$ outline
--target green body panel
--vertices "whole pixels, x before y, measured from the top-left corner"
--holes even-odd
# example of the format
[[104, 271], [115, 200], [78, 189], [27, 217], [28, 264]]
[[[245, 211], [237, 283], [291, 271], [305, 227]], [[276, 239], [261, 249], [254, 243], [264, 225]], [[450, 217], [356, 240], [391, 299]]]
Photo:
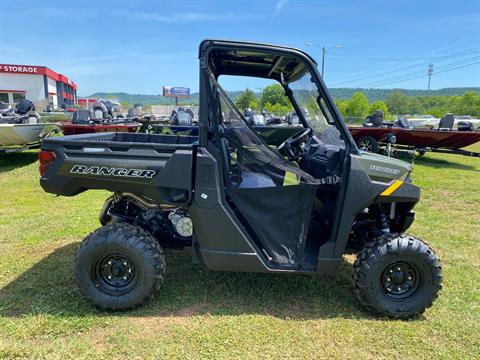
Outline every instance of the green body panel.
[[402, 180], [407, 178], [411, 173], [413, 166], [410, 164], [404, 161], [382, 155], [369, 152], [361, 151], [359, 155], [351, 155], [359, 160], [360, 163], [363, 168], [372, 181], [377, 181], [387, 183], [391, 182], [393, 180]]

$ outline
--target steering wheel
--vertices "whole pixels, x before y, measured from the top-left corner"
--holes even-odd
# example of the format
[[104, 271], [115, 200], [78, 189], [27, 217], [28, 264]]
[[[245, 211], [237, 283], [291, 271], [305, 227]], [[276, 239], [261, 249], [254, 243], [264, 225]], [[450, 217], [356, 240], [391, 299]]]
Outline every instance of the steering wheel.
[[308, 128], [306, 129], [293, 135], [288, 138], [277, 147], [277, 150], [281, 152], [281, 151], [285, 150], [285, 151], [289, 157], [289, 158], [294, 159], [296, 158], [296, 154], [293, 150], [293, 148], [299, 141], [312, 132], [312, 128]]

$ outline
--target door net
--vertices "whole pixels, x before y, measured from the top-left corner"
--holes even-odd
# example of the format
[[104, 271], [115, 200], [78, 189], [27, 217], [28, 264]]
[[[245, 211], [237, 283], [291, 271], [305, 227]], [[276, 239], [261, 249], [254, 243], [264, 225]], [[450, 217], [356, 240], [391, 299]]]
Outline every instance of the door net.
[[303, 259], [307, 232], [318, 182], [311, 176], [286, 160], [277, 152], [271, 148], [249, 128], [239, 112], [217, 83], [213, 83], [213, 89], [218, 107], [217, 117], [221, 119], [219, 126], [221, 135], [221, 142], [226, 159], [227, 196], [243, 219], [247, 228], [260, 246], [264, 249], [271, 261], [280, 264], [300, 265]]

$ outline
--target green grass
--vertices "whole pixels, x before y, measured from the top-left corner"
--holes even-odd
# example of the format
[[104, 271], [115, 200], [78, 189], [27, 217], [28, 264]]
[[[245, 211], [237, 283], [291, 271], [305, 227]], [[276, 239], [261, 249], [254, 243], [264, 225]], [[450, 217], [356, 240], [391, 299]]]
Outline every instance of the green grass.
[[[75, 287], [70, 269], [74, 251], [83, 237], [98, 226], [98, 214], [107, 192], [90, 191], [73, 198], [56, 197], [43, 192], [38, 183], [36, 152], [0, 155], [0, 358], [251, 358], [399, 358], [478, 359], [480, 347], [480, 159], [430, 153], [416, 162], [413, 179], [422, 189], [422, 199], [416, 208], [417, 218], [410, 232], [425, 240], [435, 248], [443, 262], [444, 274], [444, 287], [434, 305], [420, 318], [408, 321], [396, 321], [377, 318], [364, 311], [355, 299], [350, 286], [351, 257], [347, 257], [335, 279], [321, 280], [304, 276], [232, 273], [215, 273], [191, 264], [190, 252], [167, 251], [167, 280], [152, 305], [125, 313], [112, 313], [99, 311], [82, 298]], [[479, 145], [471, 150], [480, 151]]]
[[55, 114], [45, 112], [41, 112], [40, 115], [43, 123], [44, 122], [53, 122], [70, 121], [72, 117], [72, 113], [64, 112], [66, 113], [53, 113]]

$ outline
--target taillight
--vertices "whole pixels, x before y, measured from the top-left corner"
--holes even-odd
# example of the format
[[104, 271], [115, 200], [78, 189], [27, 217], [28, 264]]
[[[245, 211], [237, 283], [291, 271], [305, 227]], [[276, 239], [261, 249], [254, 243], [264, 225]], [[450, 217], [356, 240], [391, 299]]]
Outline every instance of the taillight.
[[52, 164], [56, 157], [54, 152], [50, 151], [40, 151], [39, 156], [39, 163], [40, 161], [39, 169], [40, 175], [43, 177], [49, 166]]

